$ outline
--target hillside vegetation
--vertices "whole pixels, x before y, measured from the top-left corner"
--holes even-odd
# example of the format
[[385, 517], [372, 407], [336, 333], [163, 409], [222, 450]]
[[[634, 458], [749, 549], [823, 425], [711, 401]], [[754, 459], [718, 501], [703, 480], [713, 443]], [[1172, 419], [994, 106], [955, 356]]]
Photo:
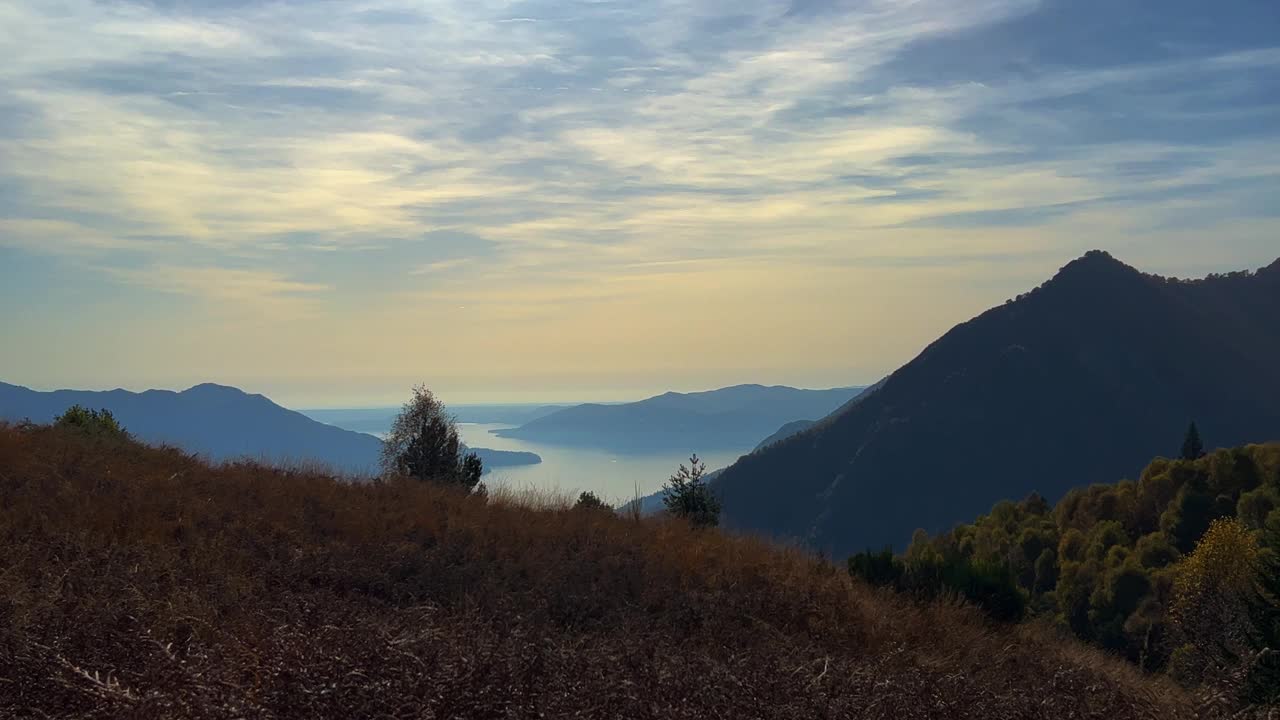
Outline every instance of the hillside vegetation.
[[[1249, 672], [1259, 648], [1250, 649], [1250, 603], [1264, 605], [1272, 616], [1280, 609], [1274, 590], [1259, 595], [1253, 590], [1263, 554], [1280, 550], [1280, 443], [1218, 450], [1204, 457], [1178, 460], [1157, 459], [1134, 481], [1095, 485], [1071, 491], [1053, 507], [1036, 495], [1018, 503], [1002, 501], [975, 521], [932, 538], [920, 531], [896, 566], [888, 571], [875, 555], [860, 554], [850, 565], [852, 571], [871, 580], [909, 587], [917, 577], [939, 575], [939, 568], [985, 568], [989, 575], [1004, 578], [1023, 598], [1029, 616], [1050, 620], [1079, 637], [1126, 658], [1149, 671], [1166, 671], [1188, 685], [1238, 685]], [[991, 592], [985, 599], [1002, 599], [1008, 595]], [[1003, 610], [1004, 606], [993, 602], [990, 609]]]
[[1184, 281], [1144, 274], [1100, 251], [1073, 261], [1043, 286], [952, 329], [869, 393], [812, 428], [740, 459], [716, 479], [729, 528], [796, 539], [837, 557], [888, 543], [902, 550], [917, 527], [936, 534], [975, 517], [1003, 498], [1022, 498], [1035, 490], [1052, 502], [1077, 486], [1135, 476], [1152, 457], [1173, 453], [1189, 421], [1200, 421], [1210, 446], [1232, 446], [1280, 439], [1280, 261], [1258, 271]]
[[668, 520], [623, 518], [601, 509], [570, 510], [555, 502], [468, 495], [433, 483], [403, 480], [350, 485], [321, 473], [240, 463], [212, 467], [175, 450], [149, 448], [117, 435], [66, 428], [0, 426], [0, 716], [17, 718], [502, 718], [529, 717], [672, 718], [1176, 718], [1193, 716], [1180, 691], [1041, 628], [991, 626], [975, 611], [944, 604], [914, 605], [852, 581], [845, 572], [809, 555]]

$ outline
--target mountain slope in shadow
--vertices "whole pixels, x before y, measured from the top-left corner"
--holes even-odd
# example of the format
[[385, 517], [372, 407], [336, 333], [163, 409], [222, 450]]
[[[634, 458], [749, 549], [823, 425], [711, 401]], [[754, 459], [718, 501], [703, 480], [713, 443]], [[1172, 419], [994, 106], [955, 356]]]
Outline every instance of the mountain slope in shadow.
[[997, 500], [1023, 497], [1034, 491], [1054, 500], [1073, 486], [1134, 476], [1153, 455], [1177, 453], [1189, 421], [1196, 420], [1210, 445], [1234, 445], [1280, 438], [1280, 261], [1256, 273], [1233, 273], [1190, 282], [1146, 275], [1097, 250], [1067, 265], [1047, 284], [953, 329], [881, 384], [815, 426], [742, 458], [716, 479], [728, 527], [794, 539], [838, 555], [870, 547], [905, 545], [915, 527], [937, 532], [986, 511]]

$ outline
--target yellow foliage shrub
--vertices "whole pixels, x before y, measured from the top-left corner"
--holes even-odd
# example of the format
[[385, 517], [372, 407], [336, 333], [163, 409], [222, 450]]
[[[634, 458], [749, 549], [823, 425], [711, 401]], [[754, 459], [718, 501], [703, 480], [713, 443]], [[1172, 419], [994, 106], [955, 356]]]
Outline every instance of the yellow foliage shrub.
[[1233, 596], [1243, 596], [1251, 588], [1259, 549], [1256, 538], [1236, 518], [1215, 519], [1196, 547], [1194, 552], [1178, 565], [1175, 583], [1174, 618], [1181, 623], [1205, 604], [1219, 602]]
[[1228, 659], [1244, 647], [1248, 619], [1247, 600], [1254, 584], [1259, 548], [1256, 537], [1238, 519], [1215, 519], [1192, 553], [1176, 566], [1171, 617], [1183, 641], [1181, 664], [1210, 676], [1229, 664]]

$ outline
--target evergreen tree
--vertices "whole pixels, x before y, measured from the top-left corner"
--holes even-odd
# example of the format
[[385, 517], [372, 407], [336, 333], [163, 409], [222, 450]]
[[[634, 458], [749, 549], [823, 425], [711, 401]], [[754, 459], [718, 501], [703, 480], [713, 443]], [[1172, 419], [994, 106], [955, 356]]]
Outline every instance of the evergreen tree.
[[1259, 554], [1257, 586], [1255, 593], [1249, 598], [1248, 608], [1251, 627], [1247, 633], [1248, 643], [1254, 656], [1245, 659], [1249, 663], [1244, 690], [1245, 699], [1251, 703], [1270, 706], [1280, 703], [1280, 521], [1279, 517], [1268, 523], [1265, 534], [1267, 548]]
[[589, 491], [583, 491], [580, 495], [574, 507], [575, 509], [592, 510], [612, 510], [612, 508], [595, 494]]
[[483, 473], [482, 461], [475, 453], [464, 453], [454, 420], [446, 412], [444, 406], [423, 386], [414, 387], [414, 395], [396, 419], [384, 443], [382, 461], [384, 471], [389, 474], [461, 485], [469, 490], [476, 488]]
[[421, 419], [405, 451], [399, 458], [402, 471], [405, 475], [421, 479], [432, 479], [448, 477], [455, 472], [459, 458], [459, 441], [456, 431], [452, 431], [447, 420], [438, 416]]
[[1196, 423], [1192, 422], [1187, 431], [1182, 448], [1181, 455], [1182, 459], [1191, 461], [1200, 459], [1205, 456], [1204, 448]]
[[895, 556], [891, 547], [887, 547], [878, 553], [870, 550], [851, 556], [847, 562], [849, 572], [851, 576], [859, 578], [876, 587], [894, 586], [900, 582], [904, 574], [904, 564]]
[[467, 452], [462, 458], [459, 480], [465, 486], [471, 488], [476, 488], [483, 474], [483, 463], [477, 454], [473, 452]]
[[1160, 521], [1161, 530], [1169, 536], [1178, 551], [1184, 554], [1192, 552], [1215, 518], [1214, 509], [1214, 498], [1207, 493], [1205, 484], [1201, 478], [1195, 478], [1184, 486], [1162, 515]]
[[664, 505], [669, 513], [688, 519], [696, 527], [707, 527], [719, 525], [720, 503], [704, 480], [705, 465], [695, 454], [690, 457], [690, 467], [681, 464], [677, 472], [671, 476], [664, 486]]
[[54, 419], [54, 426], [62, 428], [72, 428], [88, 434], [105, 437], [128, 438], [129, 434], [108, 409], [95, 410], [88, 409], [80, 405], [74, 405]]

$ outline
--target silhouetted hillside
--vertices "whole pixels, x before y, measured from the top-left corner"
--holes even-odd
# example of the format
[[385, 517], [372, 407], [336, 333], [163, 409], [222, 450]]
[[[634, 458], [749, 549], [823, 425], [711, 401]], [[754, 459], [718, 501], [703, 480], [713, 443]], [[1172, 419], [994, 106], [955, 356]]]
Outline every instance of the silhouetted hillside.
[[1077, 718], [1084, 720], [1182, 719], [1194, 716], [1189, 698], [1168, 683], [1143, 677], [1121, 663], [1037, 627], [990, 627], [977, 613], [948, 604], [919, 605], [852, 581], [844, 570], [800, 552], [661, 519], [636, 521], [598, 510], [571, 510], [544, 500], [538, 508], [495, 492], [487, 500], [429, 482], [394, 478], [370, 484], [339, 483], [322, 474], [272, 469], [246, 463], [213, 468], [181, 454], [63, 428], [7, 428], [0, 427], [0, 717], [111, 720], [122, 718], [393, 718], [770, 719]]
[[1211, 445], [1237, 445], [1280, 437], [1280, 261], [1261, 271], [1183, 281], [1145, 275], [1098, 251], [1068, 264], [1047, 284], [953, 329], [872, 391], [809, 430], [739, 460], [717, 479], [728, 526], [795, 538], [840, 554], [888, 543], [903, 547], [917, 526], [936, 533], [983, 512], [998, 500], [1023, 498], [1033, 490], [1055, 500], [1071, 487], [1136, 475], [1150, 457], [1177, 451], [1189, 421], [1197, 420]]
[[750, 446], [790, 421], [824, 417], [861, 392], [862, 388], [843, 388], [827, 390], [804, 390], [779, 386], [741, 385], [712, 391], [692, 393], [667, 393], [638, 402], [618, 405], [585, 404], [558, 411], [514, 429], [501, 431], [499, 435], [551, 442], [609, 448], [617, 450], [661, 448], [677, 448], [685, 452], [714, 447]]
[[[146, 442], [169, 444], [219, 460], [245, 457], [280, 462], [317, 461], [346, 472], [371, 473], [376, 470], [382, 442], [376, 437], [327, 425], [280, 406], [261, 395], [251, 395], [235, 388], [211, 384], [198, 385], [182, 392], [151, 390], [140, 393], [118, 390], [102, 392], [63, 390], [43, 393], [0, 382], [0, 420], [46, 423], [73, 405], [110, 410], [129, 431]], [[536, 454], [475, 449], [488, 468], [540, 462]]]
[[797, 420], [785, 424], [774, 433], [759, 443], [754, 450], [760, 450], [806, 430], [812, 427], [816, 424], [817, 420]]

